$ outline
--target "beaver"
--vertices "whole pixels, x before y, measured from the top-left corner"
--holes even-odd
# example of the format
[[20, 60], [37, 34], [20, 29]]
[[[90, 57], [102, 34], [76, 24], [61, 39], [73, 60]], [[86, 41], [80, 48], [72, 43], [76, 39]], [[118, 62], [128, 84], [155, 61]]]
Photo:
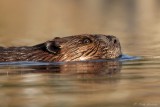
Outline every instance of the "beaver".
[[120, 43], [117, 37], [111, 35], [95, 34], [80, 34], [82, 35], [77, 35], [65, 37], [59, 38], [61, 37], [56, 37], [52, 40], [36, 45], [32, 46], [12, 47], [0, 47], [0, 62], [5, 62], [22, 61], [51, 62], [55, 62], [60, 61], [64, 62], [69, 61], [82, 61], [86, 60], [103, 59], [114, 59], [120, 57], [122, 53]]

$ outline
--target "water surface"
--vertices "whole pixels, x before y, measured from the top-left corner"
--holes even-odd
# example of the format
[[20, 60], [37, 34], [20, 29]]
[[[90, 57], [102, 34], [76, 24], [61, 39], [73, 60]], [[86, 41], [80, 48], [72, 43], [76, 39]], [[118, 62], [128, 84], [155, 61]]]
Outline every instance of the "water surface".
[[[138, 59], [134, 59], [133, 57], [128, 57], [134, 60], [125, 60], [95, 61], [76, 62], [64, 63], [40, 63], [30, 62], [32, 63], [21, 62], [21, 65], [16, 62], [9, 65], [5, 64], [1, 64], [0, 69], [0, 106], [6, 107], [10, 106], [15, 107], [13, 106], [40, 107], [72, 107], [70, 106], [77, 107], [98, 107], [96, 106], [104, 107], [108, 106], [117, 107], [133, 106], [137, 107], [146, 106], [152, 107], [160, 105], [159, 100], [159, 89], [160, 81], [159, 65], [159, 61], [151, 58], [146, 59], [142, 58]], [[129, 58], [126, 56], [122, 58]]]

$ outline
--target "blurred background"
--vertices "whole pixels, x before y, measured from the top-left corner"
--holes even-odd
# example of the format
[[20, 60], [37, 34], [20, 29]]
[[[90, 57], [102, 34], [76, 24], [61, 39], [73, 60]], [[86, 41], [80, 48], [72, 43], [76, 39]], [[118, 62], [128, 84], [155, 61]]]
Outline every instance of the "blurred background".
[[60, 37], [78, 34], [90, 33], [94, 34], [95, 33], [116, 35], [120, 39], [122, 46], [123, 53], [133, 55], [151, 55], [155, 56], [159, 54], [160, 28], [160, 0], [0, 0], [0, 46], [12, 46], [33, 45], [51, 39], [58, 36]]

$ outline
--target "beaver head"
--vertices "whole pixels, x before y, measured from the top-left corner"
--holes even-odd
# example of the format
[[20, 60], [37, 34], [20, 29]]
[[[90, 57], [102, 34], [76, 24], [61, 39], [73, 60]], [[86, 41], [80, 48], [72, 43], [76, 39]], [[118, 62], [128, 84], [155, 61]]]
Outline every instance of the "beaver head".
[[66, 37], [61, 38], [57, 37], [50, 41], [48, 41], [44, 43], [33, 46], [16, 47], [12, 47], [4, 48], [6, 47], [1, 47], [0, 52], [0, 62], [23, 61], [41, 61], [45, 62], [64, 61], [80, 61], [84, 60], [101, 59], [113, 59], [118, 57], [121, 56], [121, 48], [119, 40], [114, 36], [108, 35], [97, 34], [97, 35], [88, 34], [84, 34], [82, 35], [77, 35]]
[[53, 61], [79, 61], [83, 60], [100, 59], [113, 59], [118, 57], [121, 56], [121, 48], [119, 40], [115, 36], [98, 34], [96, 35], [88, 34], [84, 34], [82, 35], [78, 35], [66, 37], [61, 38], [57, 37], [54, 39], [45, 43], [46, 50], [51, 54], [54, 55], [48, 59], [50, 62]]

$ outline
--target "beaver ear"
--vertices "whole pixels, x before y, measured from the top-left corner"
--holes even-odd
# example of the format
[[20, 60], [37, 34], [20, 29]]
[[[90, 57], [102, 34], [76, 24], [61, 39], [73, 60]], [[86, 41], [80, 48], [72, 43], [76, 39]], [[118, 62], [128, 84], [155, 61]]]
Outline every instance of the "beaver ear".
[[60, 43], [58, 41], [57, 42], [55, 38], [53, 41], [50, 41], [46, 42], [46, 49], [50, 52], [54, 54], [56, 54], [60, 53], [61, 48], [60, 47]]

